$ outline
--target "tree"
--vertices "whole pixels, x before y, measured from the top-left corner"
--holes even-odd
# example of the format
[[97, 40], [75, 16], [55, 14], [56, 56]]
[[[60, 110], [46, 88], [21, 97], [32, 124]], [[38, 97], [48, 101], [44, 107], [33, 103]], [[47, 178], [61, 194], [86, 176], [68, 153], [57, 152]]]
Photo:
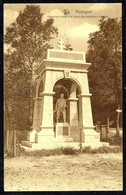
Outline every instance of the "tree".
[[6, 33], [4, 37], [4, 43], [9, 45], [10, 49], [4, 57], [5, 63], [5, 95], [5, 112], [8, 112], [7, 105], [8, 103], [11, 108], [11, 129], [13, 126], [17, 129], [27, 129], [31, 126], [32, 118], [33, 103], [33, 99], [35, 95], [35, 70], [38, 65], [38, 62], [41, 56], [43, 56], [47, 49], [52, 47], [50, 45], [50, 40], [54, 38], [57, 35], [58, 31], [53, 25], [53, 19], [49, 19], [43, 22], [43, 15], [41, 11], [40, 6], [36, 5], [27, 5], [23, 11], [20, 11], [18, 16], [15, 22], [10, 25], [6, 30]]
[[65, 50], [70, 51], [74, 50], [73, 49], [71, 45], [72, 44], [68, 44], [68, 42], [65, 46]]
[[115, 117], [115, 110], [119, 107], [121, 107], [122, 101], [122, 27], [121, 20], [112, 18], [108, 18], [107, 20], [103, 17], [99, 22], [99, 31], [90, 34], [88, 42], [87, 62], [88, 61], [92, 63], [92, 65], [89, 69], [89, 82], [91, 93], [93, 94], [92, 99], [92, 104], [95, 121], [99, 120], [103, 120], [104, 123], [106, 117], [108, 116]]
[[71, 45], [68, 41], [68, 37], [67, 39], [67, 43], [65, 45], [65, 50], [70, 51], [74, 50], [73, 49]]

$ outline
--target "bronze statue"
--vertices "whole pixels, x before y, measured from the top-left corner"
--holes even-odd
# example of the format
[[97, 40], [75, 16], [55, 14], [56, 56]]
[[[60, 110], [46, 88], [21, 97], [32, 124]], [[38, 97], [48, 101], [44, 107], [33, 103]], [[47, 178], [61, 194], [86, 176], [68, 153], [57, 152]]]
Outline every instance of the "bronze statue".
[[61, 112], [63, 115], [63, 121], [65, 124], [66, 120], [66, 109], [65, 111], [66, 105], [66, 101], [64, 97], [64, 93], [62, 93], [61, 92], [60, 97], [57, 101], [56, 104], [54, 113], [55, 112], [57, 112], [57, 123], [58, 123], [60, 115]]

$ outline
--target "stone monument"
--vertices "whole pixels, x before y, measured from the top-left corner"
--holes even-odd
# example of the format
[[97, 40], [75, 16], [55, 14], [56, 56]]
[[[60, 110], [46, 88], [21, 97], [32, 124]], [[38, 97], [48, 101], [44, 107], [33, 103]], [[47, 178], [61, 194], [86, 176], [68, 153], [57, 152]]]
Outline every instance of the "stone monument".
[[[63, 42], [61, 39], [58, 46], [61, 50], [48, 49], [47, 52], [40, 60], [38, 68], [36, 70], [37, 78], [36, 93], [34, 111], [33, 123], [32, 130], [29, 135], [29, 142], [40, 143], [49, 143], [54, 142], [59, 137], [67, 137], [71, 138], [75, 142], [80, 142], [80, 130], [82, 127], [83, 135], [83, 143], [89, 144], [100, 142], [100, 137], [98, 133], [94, 129], [92, 115], [91, 104], [90, 99], [91, 95], [89, 92], [88, 78], [87, 74], [88, 72], [88, 68], [91, 64], [86, 62], [85, 58], [85, 54], [81, 52], [69, 51], [64, 50]], [[57, 86], [57, 89], [62, 89], [60, 99], [56, 100], [56, 93], [59, 93], [55, 89]], [[59, 122], [60, 113], [63, 115], [63, 121]], [[55, 111], [57, 114], [57, 120], [55, 123], [54, 119]], [[66, 94], [66, 98], [64, 98], [64, 94], [62, 92], [63, 89]], [[55, 129], [56, 135], [54, 132]]]

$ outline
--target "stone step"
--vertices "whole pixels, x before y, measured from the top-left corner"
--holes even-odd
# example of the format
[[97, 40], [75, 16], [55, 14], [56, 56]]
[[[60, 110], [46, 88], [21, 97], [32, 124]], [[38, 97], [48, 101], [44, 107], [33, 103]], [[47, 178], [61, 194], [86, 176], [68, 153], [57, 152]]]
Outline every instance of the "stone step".
[[21, 145], [24, 146], [32, 148], [32, 143], [28, 141], [21, 141]]
[[[64, 142], [52, 144], [50, 143], [51, 144], [46, 144], [42, 143], [44, 144], [33, 143], [29, 143], [25, 141], [25, 142], [22, 143], [27, 145], [22, 145], [21, 147], [25, 149], [27, 151], [31, 151], [45, 149], [53, 149], [62, 147], [66, 148], [64, 147], [70, 147], [78, 149], [80, 148], [80, 143], [78, 142]], [[82, 147], [84, 148], [85, 147], [92, 147], [90, 148], [94, 149], [104, 146], [113, 147], [108, 145], [110, 144], [108, 143], [103, 142], [97, 143], [93, 143], [92, 145], [92, 142], [88, 142], [90, 143], [82, 143]]]
[[54, 142], [58, 143], [59, 141], [59, 143], [64, 142], [73, 142], [73, 138], [69, 137], [65, 136], [67, 137], [64, 137], [60, 136], [62, 137], [58, 136], [56, 137]]
[[86, 142], [88, 143], [83, 143], [83, 147], [87, 147], [90, 146], [92, 148], [97, 148], [105, 146], [108, 146], [109, 148], [109, 143], [107, 142]]
[[22, 145], [21, 144], [21, 148], [22, 148], [26, 151], [34, 151], [36, 149], [33, 148]]
[[27, 141], [23, 141], [22, 139], [21, 143], [23, 147], [24, 146], [31, 148], [35, 145], [41, 145], [39, 146], [43, 145], [45, 148], [47, 145], [54, 146], [55, 144], [62, 143], [73, 142], [73, 138], [69, 137], [62, 137], [58, 136], [57, 138], [53, 138], [53, 140], [50, 140], [52, 141], [48, 143], [46, 139], [43, 141], [44, 140], [40, 140], [43, 142], [39, 143], [36, 143]]
[[67, 138], [65, 138], [65, 142], [73, 142], [73, 138], [69, 137]]

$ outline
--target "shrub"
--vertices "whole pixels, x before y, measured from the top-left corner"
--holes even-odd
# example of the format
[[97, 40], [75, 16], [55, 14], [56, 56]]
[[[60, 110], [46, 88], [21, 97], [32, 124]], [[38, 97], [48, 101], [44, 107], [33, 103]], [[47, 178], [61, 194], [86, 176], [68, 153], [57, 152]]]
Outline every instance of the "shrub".
[[16, 135], [20, 143], [22, 139], [23, 140], [25, 140], [23, 141], [27, 140], [28, 132], [30, 131], [25, 130], [21, 130], [19, 131], [20, 130], [16, 131]]
[[99, 153], [117, 153], [122, 152], [122, 148], [121, 148], [118, 146], [114, 147], [102, 146], [103, 147], [96, 148], [94, 149], [90, 147], [87, 147], [83, 148], [82, 153], [94, 154]]
[[116, 145], [122, 146], [123, 142], [122, 141], [122, 137], [120, 136], [114, 135], [116, 136], [111, 137], [109, 140], [109, 144], [112, 146], [118, 146]]
[[39, 157], [46, 156], [57, 155], [61, 155], [62, 153], [60, 148], [54, 148], [56, 149], [51, 149], [49, 150], [45, 149], [30, 151], [25, 151], [23, 155], [28, 156], [34, 156]]
[[82, 150], [82, 153], [91, 153], [91, 149], [92, 150], [90, 146], [86, 146], [88, 147], [84, 147]]
[[[76, 149], [72, 147], [65, 147], [67, 148], [60, 147], [62, 148], [49, 149], [45, 149], [30, 151], [25, 151], [23, 148], [22, 151], [18, 148], [17, 151], [17, 156], [30, 156], [41, 157], [46, 156], [63, 155], [78, 155], [80, 153], [80, 149]], [[117, 153], [122, 152], [122, 147], [116, 146], [112, 147], [104, 146], [98, 148], [94, 148], [94, 149], [89, 146], [82, 148], [82, 153], [90, 154], [107, 153]], [[13, 157], [13, 155], [11, 156], [8, 155], [8, 157]]]
[[77, 155], [78, 154], [78, 150], [71, 147], [67, 147], [65, 148], [61, 148], [62, 154], [67, 155]]

